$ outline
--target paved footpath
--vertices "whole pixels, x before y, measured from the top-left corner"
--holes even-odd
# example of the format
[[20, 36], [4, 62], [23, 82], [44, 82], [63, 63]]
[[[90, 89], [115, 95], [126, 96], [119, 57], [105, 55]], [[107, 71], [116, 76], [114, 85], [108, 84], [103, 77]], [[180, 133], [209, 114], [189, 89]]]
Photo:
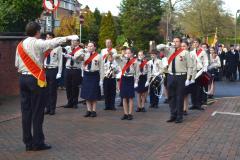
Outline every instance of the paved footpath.
[[[2, 101], [0, 115], [0, 160], [82, 160], [163, 160], [167, 159], [182, 160], [194, 159], [198, 160], [240, 160], [240, 116], [234, 115], [221, 114], [217, 113], [213, 116], [210, 115], [216, 111], [223, 112], [240, 113], [240, 97], [230, 98], [222, 98], [212, 105], [207, 107], [205, 111], [190, 111], [190, 114], [184, 119], [184, 123], [180, 124], [171, 123], [171, 124], [165, 122], [169, 117], [169, 110], [168, 105], [160, 105], [160, 109], [150, 109], [145, 113], [135, 113], [135, 119], [132, 121], [121, 121], [120, 117], [122, 114], [122, 107], [115, 111], [103, 111], [103, 102], [99, 102], [98, 114], [98, 118], [84, 118], [83, 115], [86, 111], [85, 106], [79, 105], [79, 109], [66, 109], [59, 107], [55, 116], [45, 116], [44, 129], [47, 143], [51, 144], [53, 148], [47, 151], [31, 152], [26, 152], [22, 142], [21, 123], [21, 116], [19, 113], [19, 98], [16, 97]], [[64, 91], [59, 91], [59, 98], [58, 105], [62, 105], [66, 100]]]

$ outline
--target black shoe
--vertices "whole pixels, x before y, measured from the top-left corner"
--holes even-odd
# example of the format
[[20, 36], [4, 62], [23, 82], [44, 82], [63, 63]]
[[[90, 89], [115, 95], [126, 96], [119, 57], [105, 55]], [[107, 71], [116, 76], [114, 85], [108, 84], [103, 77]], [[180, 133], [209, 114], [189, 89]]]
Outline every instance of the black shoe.
[[89, 111], [88, 110], [84, 116], [85, 117], [90, 117], [91, 116], [91, 112]]
[[115, 111], [118, 110], [114, 107], [109, 110]]
[[166, 105], [168, 103], [168, 99], [165, 99], [164, 102]]
[[144, 106], [142, 109], [142, 112], [147, 112]]
[[52, 148], [50, 145], [46, 144], [41, 144], [43, 145], [33, 147], [33, 151], [47, 150]]
[[172, 123], [170, 122], [175, 122], [176, 119], [174, 118], [171, 118], [165, 122]]
[[187, 111], [183, 111], [183, 115], [186, 116], [188, 115]]
[[33, 149], [32, 145], [26, 145], [26, 151], [32, 151]]
[[62, 106], [65, 108], [73, 108], [73, 106], [69, 104]]
[[206, 110], [202, 107], [197, 107], [196, 110], [202, 110], [200, 111]]
[[159, 108], [157, 104], [156, 105], [155, 103], [154, 108]]
[[150, 104], [149, 108], [154, 108], [154, 104]]
[[213, 95], [208, 95], [209, 100], [210, 99], [213, 99]]
[[49, 114], [51, 112], [48, 110], [46, 110], [44, 114]]
[[128, 115], [124, 114], [121, 118], [121, 120], [125, 120], [128, 119]]
[[110, 110], [110, 108], [104, 108], [104, 110]]
[[49, 115], [55, 115], [55, 111], [53, 110], [52, 109], [49, 113]]
[[97, 117], [97, 113], [94, 111], [91, 112], [91, 117]]
[[177, 123], [182, 123], [184, 121], [182, 119], [178, 119], [174, 122]]
[[196, 110], [198, 108], [196, 106], [192, 106], [188, 109], [192, 110]]
[[141, 108], [137, 108], [136, 112], [141, 112], [143, 110]]
[[129, 114], [127, 119], [129, 120], [133, 120], [133, 115]]
[[75, 106], [74, 104], [72, 108], [77, 109], [78, 107], [77, 103]]

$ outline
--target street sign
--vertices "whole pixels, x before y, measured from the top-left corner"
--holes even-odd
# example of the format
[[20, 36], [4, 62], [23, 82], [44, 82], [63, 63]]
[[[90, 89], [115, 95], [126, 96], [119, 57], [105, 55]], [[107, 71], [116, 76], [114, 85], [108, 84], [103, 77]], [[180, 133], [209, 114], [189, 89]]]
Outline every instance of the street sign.
[[54, 11], [58, 9], [56, 8], [58, 8], [60, 4], [60, 0], [43, 0], [43, 5], [45, 9], [49, 11]]
[[84, 22], [84, 16], [82, 15], [80, 15], [79, 19], [80, 17], [80, 24], [83, 24]]

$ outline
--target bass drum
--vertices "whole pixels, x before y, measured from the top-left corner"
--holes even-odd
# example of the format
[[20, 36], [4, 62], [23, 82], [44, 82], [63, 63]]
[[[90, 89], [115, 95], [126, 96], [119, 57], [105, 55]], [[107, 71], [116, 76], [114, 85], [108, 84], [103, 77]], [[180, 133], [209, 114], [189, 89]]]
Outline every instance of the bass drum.
[[152, 87], [157, 88], [161, 87], [162, 82], [163, 80], [162, 76], [155, 76], [151, 81], [151, 85]]
[[196, 80], [195, 79], [197, 85], [202, 86], [206, 86], [210, 84], [211, 84], [213, 78], [211, 74], [207, 72], [201, 72], [203, 73], [199, 76], [198, 75], [198, 79], [197, 77]]

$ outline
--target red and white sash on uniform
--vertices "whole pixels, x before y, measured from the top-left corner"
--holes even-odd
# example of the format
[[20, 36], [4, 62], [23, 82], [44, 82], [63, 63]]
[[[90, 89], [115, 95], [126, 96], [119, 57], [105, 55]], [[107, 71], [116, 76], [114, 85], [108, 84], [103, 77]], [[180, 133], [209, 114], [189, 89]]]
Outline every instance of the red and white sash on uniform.
[[83, 48], [78, 47], [74, 49], [70, 54], [71, 56], [75, 56], [73, 55], [78, 51], [82, 49]]
[[197, 57], [198, 57], [203, 50], [201, 47], [196, 53]]
[[84, 62], [84, 66], [86, 66], [99, 54], [96, 52], [94, 53]]
[[136, 61], [136, 58], [131, 58], [133, 59], [129, 60], [129, 62], [124, 65], [126, 66], [123, 67], [120, 79], [119, 84], [120, 87], [118, 88], [121, 88], [121, 85], [122, 77], [125, 73], [128, 68]]
[[17, 47], [18, 53], [21, 59], [26, 67], [33, 76], [37, 79], [37, 83], [39, 87], [46, 87], [47, 83], [46, 80], [46, 76], [44, 68], [40, 67], [29, 55], [24, 49], [23, 47], [23, 43], [21, 42], [20, 42]]
[[142, 69], [143, 69], [145, 65], [146, 65], [148, 61], [146, 60], [145, 60], [138, 66]]
[[108, 48], [110, 49], [107, 49], [107, 53], [103, 56], [103, 60], [107, 59], [106, 58], [112, 50], [112, 48]]
[[170, 64], [175, 57], [181, 53], [184, 49], [180, 48], [181, 49], [178, 49], [169, 57], [168, 62], [168, 66]]
[[53, 49], [50, 49], [44, 52], [44, 59], [48, 57], [50, 54], [52, 50]]

